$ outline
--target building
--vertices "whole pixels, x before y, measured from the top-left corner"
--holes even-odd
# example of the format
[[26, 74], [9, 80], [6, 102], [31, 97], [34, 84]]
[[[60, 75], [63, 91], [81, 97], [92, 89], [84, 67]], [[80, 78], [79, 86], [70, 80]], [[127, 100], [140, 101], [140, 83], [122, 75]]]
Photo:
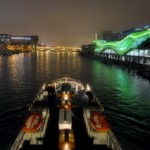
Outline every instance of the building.
[[113, 32], [111, 31], [102, 31], [100, 38], [103, 40], [108, 41], [112, 41], [113, 39]]
[[5, 49], [12, 50], [35, 50], [37, 46], [38, 38], [38, 36], [15, 36], [8, 34], [0, 34], [0, 48], [1, 50]]
[[8, 44], [10, 43], [11, 39], [11, 35], [7, 34], [0, 34], [0, 49], [5, 49]]
[[87, 45], [82, 45], [82, 46], [81, 50], [82, 48], [82, 52], [91, 53], [93, 53], [95, 48], [94, 44], [91, 44]]

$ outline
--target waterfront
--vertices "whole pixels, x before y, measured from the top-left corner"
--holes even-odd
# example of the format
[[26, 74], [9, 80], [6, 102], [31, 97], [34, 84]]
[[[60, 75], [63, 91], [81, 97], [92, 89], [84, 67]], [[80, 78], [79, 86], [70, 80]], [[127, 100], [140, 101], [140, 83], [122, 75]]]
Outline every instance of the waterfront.
[[136, 75], [132, 72], [113, 65], [110, 66], [103, 64], [96, 60], [83, 57], [79, 56], [78, 53], [64, 52], [48, 52], [42, 52], [35, 54], [34, 53], [13, 55], [8, 57], [0, 57], [0, 119], [0, 149], [5, 150], [9, 149], [23, 123], [25, 117], [27, 113], [27, 109], [29, 105], [33, 100], [38, 91], [42, 84], [46, 81], [50, 81], [59, 77], [68, 76], [80, 80], [84, 83], [89, 83], [92, 87], [98, 97], [101, 101], [105, 108], [105, 113], [115, 134], [124, 150], [130, 150], [135, 149], [140, 150], [147, 149], [149, 145], [148, 141], [150, 138], [150, 99], [150, 95], [149, 91], [150, 85], [149, 81], [142, 78]]

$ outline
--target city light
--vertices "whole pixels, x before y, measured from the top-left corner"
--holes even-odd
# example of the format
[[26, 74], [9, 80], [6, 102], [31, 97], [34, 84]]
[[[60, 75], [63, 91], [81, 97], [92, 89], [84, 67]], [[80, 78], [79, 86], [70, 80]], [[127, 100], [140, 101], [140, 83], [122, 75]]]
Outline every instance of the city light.
[[100, 53], [107, 49], [111, 49], [116, 53], [120, 55], [123, 55], [127, 53], [133, 49], [135, 49], [148, 39], [150, 38], [150, 30], [143, 30], [145, 31], [141, 31], [133, 33], [132, 33], [127, 36], [122, 40], [118, 41], [109, 42], [102, 40], [94, 40], [93, 43], [95, 44], [96, 48], [95, 47], [95, 52], [99, 52]]

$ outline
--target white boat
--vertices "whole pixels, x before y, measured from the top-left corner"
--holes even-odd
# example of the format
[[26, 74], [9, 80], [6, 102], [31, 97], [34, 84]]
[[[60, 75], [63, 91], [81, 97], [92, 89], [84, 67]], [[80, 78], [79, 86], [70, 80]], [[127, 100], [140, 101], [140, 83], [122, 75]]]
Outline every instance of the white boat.
[[[103, 113], [104, 109], [99, 100], [95, 95], [89, 84], [85, 85], [79, 81], [68, 77], [63, 77], [65, 78], [60, 78], [52, 81], [48, 83], [44, 83], [31, 105], [30, 110], [30, 115], [28, 116], [22, 129], [15, 141], [11, 149], [12, 150], [18, 150], [23, 147], [25, 140], [30, 142], [29, 146], [34, 145], [47, 144], [46, 146], [51, 143], [45, 139], [51, 139], [47, 137], [52, 135], [47, 134], [47, 126], [51, 126], [48, 121], [49, 119], [49, 110], [51, 115], [50, 120], [55, 120], [56, 124], [55, 125], [55, 131], [51, 130], [54, 133], [49, 133], [52, 134], [59, 133], [58, 137], [58, 141], [57, 148], [64, 150], [69, 149], [74, 150], [77, 144], [77, 149], [81, 149], [82, 145], [78, 144], [78, 138], [82, 137], [77, 130], [85, 130], [85, 134], [84, 136], [88, 139], [93, 140], [92, 146], [97, 145], [100, 147], [104, 145], [108, 148], [114, 150], [122, 150], [110, 127], [108, 123], [106, 118]], [[77, 126], [81, 126], [79, 127], [73, 128], [75, 127], [74, 122], [77, 120], [72, 121], [72, 117], [81, 118], [84, 122], [80, 121], [81, 125], [77, 123]], [[82, 127], [86, 126], [86, 130]], [[44, 138], [46, 142], [42, 142]], [[83, 141], [87, 139], [81, 139]], [[76, 133], [78, 134], [76, 138]], [[52, 139], [53, 141], [53, 134]], [[43, 137], [47, 136], [46, 138]]]

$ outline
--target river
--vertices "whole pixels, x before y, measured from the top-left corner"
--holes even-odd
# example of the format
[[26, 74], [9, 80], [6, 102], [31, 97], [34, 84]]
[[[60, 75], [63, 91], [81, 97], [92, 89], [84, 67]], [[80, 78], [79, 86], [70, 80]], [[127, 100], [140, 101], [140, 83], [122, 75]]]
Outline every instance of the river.
[[113, 131], [117, 138], [123, 150], [146, 150], [150, 149], [149, 139], [150, 141], [150, 83], [148, 80], [138, 76], [129, 70], [119, 66], [103, 64], [96, 60], [81, 56], [76, 52], [48, 52], [26, 53], [9, 56], [0, 56], [0, 150], [9, 150], [18, 133], [21, 128], [27, 113], [28, 107], [32, 102], [35, 96], [43, 83], [61, 77], [68, 76], [79, 80], [84, 83], [89, 83], [100, 100], [105, 109], [105, 114]]

